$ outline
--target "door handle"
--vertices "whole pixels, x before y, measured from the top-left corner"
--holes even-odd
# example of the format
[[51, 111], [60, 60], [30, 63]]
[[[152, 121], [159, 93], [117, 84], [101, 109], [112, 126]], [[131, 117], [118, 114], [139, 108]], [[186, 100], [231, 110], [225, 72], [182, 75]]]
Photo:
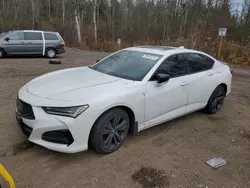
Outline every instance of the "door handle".
[[190, 83], [186, 82], [182, 82], [181, 85], [182, 87], [188, 85]]
[[213, 76], [214, 75], [213, 71], [212, 73], [209, 73], [208, 76]]

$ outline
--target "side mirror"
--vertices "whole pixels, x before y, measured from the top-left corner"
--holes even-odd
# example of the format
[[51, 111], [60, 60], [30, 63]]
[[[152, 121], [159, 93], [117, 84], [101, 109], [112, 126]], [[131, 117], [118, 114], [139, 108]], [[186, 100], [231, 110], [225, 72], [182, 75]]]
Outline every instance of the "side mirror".
[[155, 75], [157, 82], [158, 83], [160, 84], [166, 82], [170, 79], [170, 75], [168, 74], [156, 74], [156, 77]]
[[101, 60], [96, 60], [96, 63], [100, 61]]
[[8, 37], [7, 36], [4, 40], [8, 42], [9, 42], [10, 38]]

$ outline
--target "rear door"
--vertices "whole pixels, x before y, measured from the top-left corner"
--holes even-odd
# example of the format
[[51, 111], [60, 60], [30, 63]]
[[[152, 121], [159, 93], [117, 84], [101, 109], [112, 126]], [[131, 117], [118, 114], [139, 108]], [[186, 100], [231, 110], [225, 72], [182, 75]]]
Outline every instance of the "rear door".
[[24, 33], [21, 31], [15, 31], [10, 34], [11, 35], [6, 35], [5, 39], [9, 39], [7, 40], [2, 40], [2, 42], [1, 46], [5, 51], [7, 54], [12, 55], [24, 54], [25, 52], [24, 46], [25, 44], [24, 37]]
[[42, 55], [43, 53], [43, 41], [42, 32], [29, 31], [25, 31], [24, 33], [25, 45], [25, 53], [28, 54], [33, 54]]
[[45, 44], [45, 49], [46, 49], [50, 47], [56, 49], [62, 48], [61, 47], [61, 42], [57, 34], [55, 33], [48, 32], [44, 32]]
[[183, 55], [185, 59], [187, 64], [187, 71], [189, 75], [189, 82], [190, 88], [188, 102], [187, 110], [188, 112], [196, 110], [205, 107], [211, 94], [216, 86], [217, 83], [215, 73], [213, 68], [214, 62], [215, 61], [205, 55], [197, 53], [187, 53]]

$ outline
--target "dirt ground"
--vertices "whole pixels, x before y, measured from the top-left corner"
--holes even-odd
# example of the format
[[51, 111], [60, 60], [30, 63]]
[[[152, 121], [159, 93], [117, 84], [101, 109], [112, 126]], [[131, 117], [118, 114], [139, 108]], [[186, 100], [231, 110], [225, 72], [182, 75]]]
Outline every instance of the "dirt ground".
[[[236, 70], [233, 79], [232, 93], [227, 99], [222, 109], [218, 114], [210, 116], [197, 112], [139, 133], [135, 136], [129, 136], [122, 147], [116, 152], [109, 155], [99, 155], [92, 151], [81, 152], [73, 155], [56, 153], [26, 141], [25, 137], [21, 134], [14, 117], [15, 101], [18, 89], [33, 78], [44, 73], [59, 69], [93, 64], [97, 60], [106, 55], [106, 53], [88, 52], [69, 49], [66, 54], [60, 55], [61, 65], [48, 65], [48, 59], [40, 58], [10, 58], [0, 60], [0, 161], [8, 170], [13, 177], [17, 188], [92, 188], [100, 187], [105, 188], [159, 187], [174, 188], [250, 188], [250, 84], [250, 74], [246, 71]], [[227, 165], [217, 170], [211, 168], [203, 162], [218, 155], [228, 161]], [[0, 184], [5, 185], [0, 178]]]

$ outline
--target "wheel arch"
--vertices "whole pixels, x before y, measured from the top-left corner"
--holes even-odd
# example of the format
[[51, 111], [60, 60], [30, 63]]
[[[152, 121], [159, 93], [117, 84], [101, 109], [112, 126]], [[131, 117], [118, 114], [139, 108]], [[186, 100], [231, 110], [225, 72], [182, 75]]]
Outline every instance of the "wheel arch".
[[109, 111], [113, 109], [120, 108], [126, 111], [127, 112], [130, 119], [130, 122], [129, 133], [134, 135], [135, 134], [138, 132], [138, 122], [137, 124], [135, 115], [134, 111], [131, 108], [126, 105], [120, 104], [122, 105], [118, 105], [110, 107], [102, 111], [98, 116], [94, 122], [93, 126], [91, 128], [88, 139], [88, 143], [90, 143], [90, 142], [92, 131], [96, 122], [102, 117], [102, 115]]
[[5, 56], [6, 54], [6, 50], [5, 52], [4, 48], [0, 47], [0, 48], [4, 53]]
[[57, 48], [50, 46], [49, 46], [45, 48], [45, 52], [50, 49], [51, 49], [55, 50], [56, 53], [56, 49]]
[[216, 87], [221, 86], [225, 89], [225, 91], [226, 95], [227, 93], [228, 88], [227, 84], [223, 83], [222, 83]]

